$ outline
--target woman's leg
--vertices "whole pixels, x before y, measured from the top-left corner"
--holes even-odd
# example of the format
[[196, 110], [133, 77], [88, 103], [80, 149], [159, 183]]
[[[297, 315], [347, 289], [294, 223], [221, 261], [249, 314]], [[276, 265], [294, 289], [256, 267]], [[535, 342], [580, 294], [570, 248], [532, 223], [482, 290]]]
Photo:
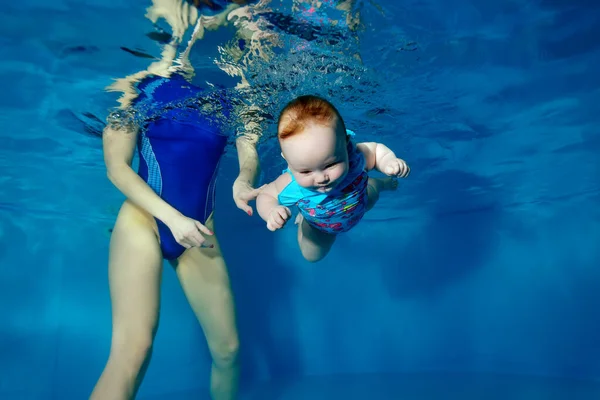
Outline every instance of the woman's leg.
[[[237, 357], [239, 345], [235, 316], [235, 308], [226, 265], [222, 256], [220, 247], [215, 235], [209, 239], [210, 243], [214, 243], [214, 248], [192, 248], [185, 251], [175, 264], [176, 271], [185, 294], [203, 329], [213, 361], [211, 375], [211, 395], [214, 400], [231, 400], [236, 399], [238, 386], [239, 366]], [[206, 226], [214, 232], [212, 217], [207, 221]]]
[[158, 322], [162, 265], [162, 257], [156, 233], [155, 223], [152, 217], [129, 202], [125, 202], [120, 211], [111, 237], [109, 259], [109, 280], [112, 309], [112, 340], [109, 358], [104, 370], [91, 396], [91, 400], [124, 400], [133, 399], [141, 381], [150, 358], [152, 345]]

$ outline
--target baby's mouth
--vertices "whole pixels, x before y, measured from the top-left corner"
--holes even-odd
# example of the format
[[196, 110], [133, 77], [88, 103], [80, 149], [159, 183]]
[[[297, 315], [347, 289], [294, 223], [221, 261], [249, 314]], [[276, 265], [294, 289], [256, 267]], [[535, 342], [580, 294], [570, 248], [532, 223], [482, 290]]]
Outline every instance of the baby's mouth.
[[317, 186], [316, 189], [317, 191], [322, 192], [326, 192], [330, 191], [333, 185], [331, 184], [333, 183], [330, 183], [326, 185]]

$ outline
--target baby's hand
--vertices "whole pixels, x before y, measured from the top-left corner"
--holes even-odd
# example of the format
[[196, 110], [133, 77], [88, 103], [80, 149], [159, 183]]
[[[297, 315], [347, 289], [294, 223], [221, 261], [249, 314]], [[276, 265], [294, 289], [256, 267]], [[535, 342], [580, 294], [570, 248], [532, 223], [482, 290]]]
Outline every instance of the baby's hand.
[[393, 176], [403, 178], [407, 177], [410, 173], [410, 168], [404, 160], [398, 158], [394, 158], [387, 162], [381, 172], [382, 172], [389, 176]]
[[273, 208], [270, 213], [267, 222], [267, 228], [272, 231], [283, 228], [288, 219], [291, 217], [291, 213], [290, 209], [284, 206], [279, 205]]

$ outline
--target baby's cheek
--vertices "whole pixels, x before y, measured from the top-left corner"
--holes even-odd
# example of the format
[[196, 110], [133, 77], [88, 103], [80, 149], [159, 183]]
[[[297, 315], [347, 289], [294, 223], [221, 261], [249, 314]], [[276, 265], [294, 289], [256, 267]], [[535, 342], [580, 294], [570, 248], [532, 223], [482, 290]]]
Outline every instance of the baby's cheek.
[[309, 178], [311, 177], [305, 176], [301, 176], [296, 179], [296, 180], [300, 186], [305, 187], [312, 187], [312, 179]]
[[336, 166], [333, 173], [334, 177], [330, 177], [330, 179], [335, 181], [339, 179], [344, 175], [346, 171], [346, 167], [341, 165], [340, 166]]

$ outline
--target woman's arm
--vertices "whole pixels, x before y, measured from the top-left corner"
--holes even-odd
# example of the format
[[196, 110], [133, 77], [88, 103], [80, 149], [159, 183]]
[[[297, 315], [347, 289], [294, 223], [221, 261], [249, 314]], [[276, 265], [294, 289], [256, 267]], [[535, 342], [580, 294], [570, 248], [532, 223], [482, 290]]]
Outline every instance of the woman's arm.
[[244, 126], [244, 133], [236, 139], [236, 146], [238, 154], [239, 170], [239, 174], [233, 185], [233, 196], [236, 206], [251, 216], [253, 212], [252, 208], [248, 205], [249, 201], [256, 199], [262, 188], [255, 189], [260, 172], [260, 166], [257, 145], [259, 140], [262, 135], [261, 123], [264, 119], [261, 115], [259, 107], [248, 105], [239, 111], [239, 117]]
[[127, 131], [123, 129], [118, 130], [107, 127], [103, 135], [103, 149], [108, 178], [128, 199], [168, 226], [176, 241], [185, 248], [196, 247], [213, 247], [214, 245], [207, 242], [202, 233], [206, 235], [213, 235], [211, 231], [198, 221], [185, 216], [158, 196], [148, 185], [131, 167], [138, 129]]
[[131, 167], [138, 131], [133, 131], [117, 130], [107, 127], [103, 134], [103, 141], [104, 159], [109, 180], [131, 201], [167, 225], [170, 220], [181, 214], [157, 195], [148, 185]]
[[[167, 221], [181, 214], [157, 195], [148, 185], [131, 167], [134, 152], [139, 129], [134, 127], [116, 128], [109, 124], [103, 133], [103, 143], [104, 159], [109, 180], [130, 200], [153, 216], [168, 225]], [[195, 8], [180, 0], [152, 0], [152, 6], [147, 9], [146, 17], [155, 23], [160, 18], [164, 18], [171, 27], [173, 32], [171, 42], [163, 46], [160, 59], [151, 63], [147, 69], [117, 80], [106, 89], [110, 91], [115, 91], [123, 93], [119, 100], [121, 110], [127, 110], [138, 95], [134, 85], [148, 75], [153, 74], [168, 77], [177, 54], [177, 47], [189, 25], [194, 23], [198, 16]]]
[[260, 166], [258, 154], [256, 146], [260, 134], [254, 133], [247, 133], [237, 138], [236, 142], [236, 146], [238, 154], [239, 169], [239, 173], [233, 185], [233, 196], [236, 206], [247, 213], [248, 215], [252, 216], [253, 212], [252, 208], [248, 204], [249, 201], [256, 199], [262, 188], [255, 189], [260, 171]]
[[236, 148], [238, 152], [239, 174], [237, 178], [253, 187], [256, 185], [259, 173], [260, 173], [260, 166], [258, 154], [256, 146], [260, 135], [255, 132], [248, 132], [236, 139]]

